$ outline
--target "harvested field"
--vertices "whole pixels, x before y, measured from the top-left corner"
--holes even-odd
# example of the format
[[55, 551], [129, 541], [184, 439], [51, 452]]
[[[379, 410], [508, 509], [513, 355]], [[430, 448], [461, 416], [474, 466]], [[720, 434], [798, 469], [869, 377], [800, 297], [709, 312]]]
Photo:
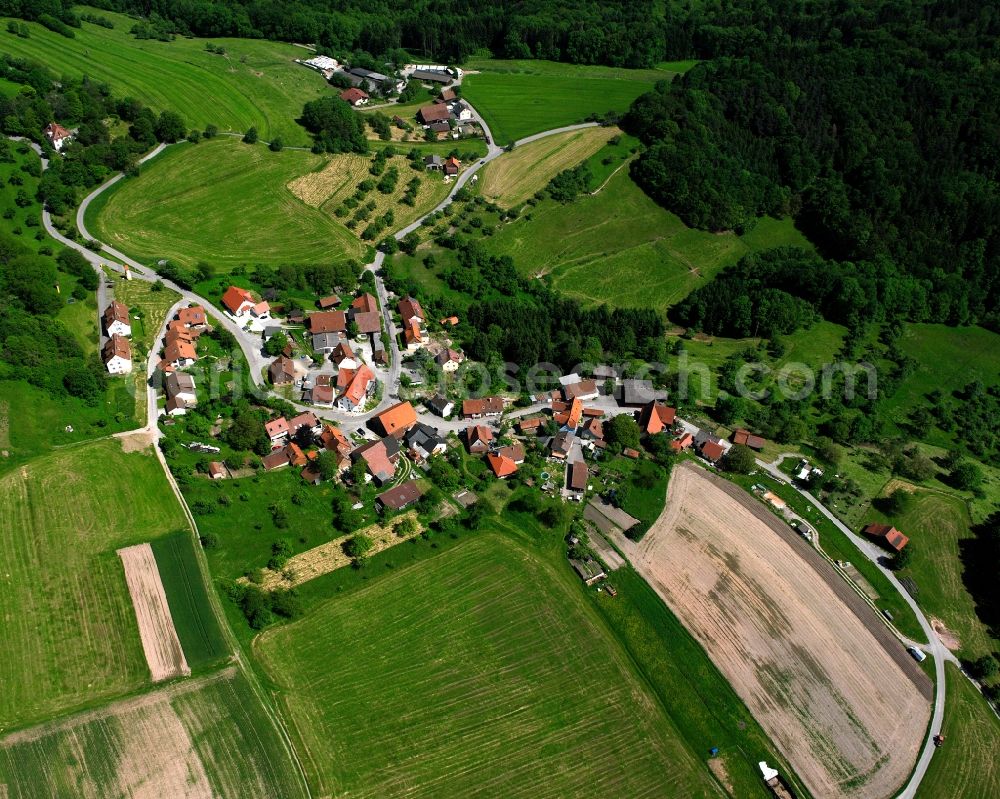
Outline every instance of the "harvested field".
[[[360, 209], [373, 200], [376, 206], [365, 219], [357, 224], [353, 232], [359, 236], [369, 222], [377, 219], [391, 209], [394, 215], [394, 222], [386, 232], [402, 228], [435, 206], [447, 195], [449, 188], [440, 174], [413, 170], [408, 159], [401, 154], [388, 159], [386, 168], [395, 167], [400, 174], [395, 189], [386, 195], [374, 188], [367, 193], [356, 208], [348, 209], [348, 214], [340, 219], [345, 223], [354, 217]], [[359, 183], [369, 180], [376, 184], [380, 178], [370, 174], [372, 156], [352, 154], [334, 155], [322, 169], [300, 176], [286, 184], [289, 191], [309, 206], [320, 209], [332, 216], [338, 208], [345, 207], [344, 203], [355, 194]], [[415, 177], [420, 179], [413, 207], [399, 202], [407, 192], [407, 184]]]
[[698, 640], [815, 796], [878, 799], [889, 796], [905, 781], [915, 761], [930, 715], [931, 682], [843, 581], [828, 570], [815, 552], [737, 487], [687, 464], [674, 469], [664, 513], [638, 545], [616, 536], [638, 570]]
[[156, 682], [182, 676], [189, 676], [191, 672], [185, 659], [173, 622], [152, 549], [149, 544], [145, 543], [117, 550], [122, 562], [138, 625], [140, 637], [152, 680]]
[[297, 771], [279, 737], [244, 678], [232, 667], [208, 676], [178, 683], [134, 698], [125, 699], [102, 708], [12, 734], [0, 741], [0, 797], [7, 799], [38, 799], [53, 797], [79, 797], [83, 799], [189, 799], [301, 797], [304, 792]]
[[[364, 534], [372, 540], [372, 547], [369, 551], [369, 557], [417, 535], [421, 534], [423, 527], [418, 523], [413, 533], [407, 536], [398, 535], [395, 531], [395, 526], [404, 519], [411, 518], [416, 522], [416, 512], [411, 512], [393, 519], [394, 526], [387, 527], [377, 524], [351, 534], [338, 538], [294, 556], [288, 560], [280, 573], [265, 568], [262, 587], [268, 590], [294, 587], [315, 578], [351, 564], [352, 559], [344, 553], [344, 543], [357, 534]], [[286, 572], [292, 576], [290, 580], [285, 577]]]
[[597, 127], [555, 135], [521, 146], [489, 163], [480, 177], [481, 192], [487, 198], [504, 207], [511, 207], [524, 201], [546, 186], [550, 179], [561, 171], [575, 167], [601, 148], [612, 137], [621, 133], [617, 127]]

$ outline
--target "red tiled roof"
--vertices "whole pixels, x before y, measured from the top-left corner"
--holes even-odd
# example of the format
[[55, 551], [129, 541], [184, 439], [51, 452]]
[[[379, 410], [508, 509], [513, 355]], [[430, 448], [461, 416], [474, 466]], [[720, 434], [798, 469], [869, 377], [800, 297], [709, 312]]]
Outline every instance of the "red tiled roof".
[[333, 294], [318, 300], [318, 306], [322, 309], [327, 309], [340, 303], [339, 295]]
[[466, 443], [470, 451], [475, 448], [481, 451], [493, 440], [493, 435], [492, 431], [489, 427], [482, 425], [474, 425], [466, 428], [465, 433]]
[[381, 329], [380, 316], [377, 310], [367, 312], [358, 312], [354, 314], [353, 320], [358, 327], [359, 332], [365, 334], [379, 333]]
[[164, 350], [164, 359], [170, 362], [176, 362], [183, 359], [189, 359], [193, 360], [197, 359], [196, 351], [190, 343], [182, 340], [177, 340], [169, 343]]
[[623, 451], [623, 455], [632, 459], [637, 459], [640, 455], [639, 451], [632, 448], [625, 448]]
[[104, 361], [106, 363], [114, 357], [120, 357], [131, 361], [131, 349], [128, 339], [118, 334], [113, 334], [105, 344], [102, 351]]
[[910, 539], [899, 531], [893, 526], [879, 523], [871, 523], [864, 528], [863, 532], [870, 536], [883, 539], [886, 544], [897, 552], [902, 550], [907, 544]]
[[575, 430], [579, 426], [582, 415], [583, 406], [581, 400], [577, 398], [574, 398], [570, 406], [568, 418], [565, 425], [571, 430]]
[[421, 320], [425, 318], [423, 310], [418, 300], [409, 296], [399, 302], [398, 309], [403, 322], [408, 323], [410, 319], [415, 317]]
[[651, 435], [659, 433], [671, 426], [676, 418], [676, 409], [653, 401], [646, 404], [640, 412], [639, 425], [643, 432]]
[[306, 427], [313, 429], [319, 425], [319, 421], [315, 414], [310, 411], [305, 411], [288, 420], [288, 425], [291, 432], [294, 433], [301, 427]]
[[376, 297], [367, 292], [360, 295], [352, 301], [351, 306], [355, 310], [363, 313], [376, 312], [378, 309]]
[[410, 480], [381, 494], [377, 495], [377, 500], [385, 507], [395, 510], [402, 510], [417, 501], [422, 496], [423, 492], [418, 483], [414, 480]]
[[366, 395], [369, 383], [374, 379], [374, 375], [367, 365], [363, 364], [355, 372], [349, 384], [344, 391], [343, 395], [355, 406], [359, 405], [363, 400]]
[[733, 443], [744, 445], [757, 450], [761, 449], [765, 446], [766, 442], [762, 437], [755, 435], [744, 429], [737, 429], [733, 434]]
[[177, 320], [186, 325], [204, 325], [207, 321], [207, 316], [204, 308], [199, 305], [194, 305], [180, 310], [177, 315]]
[[495, 396], [477, 399], [468, 399], [463, 401], [462, 412], [464, 416], [469, 416], [489, 414], [502, 414], [504, 407], [503, 398]]
[[340, 98], [352, 104], [356, 103], [360, 100], [365, 100], [369, 99], [369, 95], [360, 89], [355, 87], [352, 87], [345, 90], [340, 93]]
[[391, 435], [398, 438], [417, 422], [417, 418], [415, 410], [410, 402], [403, 401], [385, 410], [376, 417], [383, 430], [385, 435]]
[[486, 457], [487, 462], [496, 477], [503, 479], [517, 472], [517, 465], [513, 459], [499, 454], [490, 453]]
[[325, 448], [332, 451], [337, 451], [347, 455], [351, 449], [351, 443], [340, 429], [327, 423], [323, 428], [320, 439]]
[[116, 300], [112, 301], [105, 310], [103, 314], [103, 318], [106, 328], [117, 321], [130, 326], [130, 321], [128, 309], [125, 305]]
[[578, 460], [573, 462], [569, 468], [569, 479], [568, 484], [570, 489], [578, 491], [582, 491], [586, 489], [589, 474], [585, 461]]
[[721, 444], [713, 442], [706, 442], [701, 449], [701, 455], [707, 460], [714, 463], [722, 457], [725, 451]]
[[445, 104], [437, 104], [423, 107], [418, 110], [417, 115], [418, 119], [424, 124], [428, 124], [433, 122], [446, 121], [451, 117], [451, 113]]
[[347, 328], [346, 314], [342, 311], [323, 311], [311, 314], [307, 317], [309, 326], [310, 332], [314, 334], [320, 333], [341, 332], [346, 332]]
[[223, 295], [222, 299], [222, 303], [232, 314], [237, 314], [241, 305], [245, 303], [255, 304], [255, 301], [250, 293], [244, 289], [234, 286], [230, 286]]
[[519, 442], [509, 446], [501, 447], [498, 451], [499, 455], [509, 458], [516, 463], [520, 463], [524, 461], [525, 457], [525, 447]]
[[283, 417], [279, 417], [265, 422], [265, 430], [268, 436], [272, 438], [289, 433], [289, 426], [287, 420]]

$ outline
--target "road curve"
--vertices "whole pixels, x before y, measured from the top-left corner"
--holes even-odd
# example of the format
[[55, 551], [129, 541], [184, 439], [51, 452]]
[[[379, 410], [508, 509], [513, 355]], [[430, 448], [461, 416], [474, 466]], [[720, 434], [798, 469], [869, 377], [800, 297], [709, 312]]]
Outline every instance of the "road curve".
[[867, 541], [858, 536], [815, 497], [795, 484], [777, 466], [785, 456], [780, 456], [774, 463], [757, 460], [758, 466], [779, 481], [790, 485], [817, 509], [854, 543], [858, 550], [879, 568], [913, 611], [927, 638], [927, 643], [922, 646], [933, 659], [935, 671], [935, 691], [933, 711], [924, 746], [909, 780], [902, 790], [896, 795], [896, 799], [915, 799], [919, 786], [927, 771], [935, 751], [933, 737], [940, 732], [943, 719], [946, 695], [945, 661], [958, 662], [954, 656], [940, 641], [920, 608], [891, 571], [878, 562], [882, 553]]

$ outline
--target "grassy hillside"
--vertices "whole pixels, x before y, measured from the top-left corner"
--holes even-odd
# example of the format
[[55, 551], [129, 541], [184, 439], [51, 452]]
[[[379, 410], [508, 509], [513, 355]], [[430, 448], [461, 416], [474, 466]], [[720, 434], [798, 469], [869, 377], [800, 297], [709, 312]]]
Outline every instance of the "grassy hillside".
[[135, 178], [121, 181], [88, 210], [88, 229], [101, 240], [144, 262], [164, 257], [190, 267], [205, 260], [223, 272], [241, 264], [315, 263], [359, 257], [365, 252], [359, 239], [325, 212], [302, 203], [286, 186], [290, 181], [323, 167], [329, 159], [309, 152], [286, 150], [275, 154], [262, 145], [251, 146], [227, 137], [191, 145], [186, 143], [170, 147]]
[[1000, 796], [1000, 762], [995, 755], [1000, 749], [1000, 721], [988, 708], [985, 700], [951, 664], [946, 664], [947, 692], [944, 722], [941, 731], [945, 736], [945, 745], [937, 751], [917, 794], [917, 799], [978, 799]]
[[292, 62], [296, 58], [310, 57], [305, 50], [286, 44], [258, 40], [214, 39], [209, 41], [226, 49], [226, 56], [206, 51], [207, 40], [178, 38], [171, 42], [137, 39], [128, 33], [135, 21], [126, 16], [90, 9], [114, 22], [112, 30], [85, 22], [70, 40], [35, 23], [27, 23], [31, 38], [23, 39], [7, 32], [5, 22], [0, 21], [0, 51], [28, 58], [50, 66], [56, 74], [86, 75], [95, 80], [109, 84], [116, 95], [135, 97], [158, 111], [170, 109], [182, 114], [190, 128], [202, 129], [208, 124], [215, 124], [220, 130], [242, 132], [254, 125], [264, 140], [280, 135], [287, 145], [309, 143], [306, 131], [295, 122], [305, 102], [331, 92], [320, 74]]
[[664, 70], [634, 70], [606, 67], [593, 67], [543, 61], [474, 61], [466, 65], [469, 72], [463, 82], [463, 94], [485, 118], [498, 144], [505, 144], [541, 131], [583, 121], [590, 114], [602, 114], [608, 111], [625, 112], [635, 98], [649, 90], [656, 81], [670, 78], [677, 73]]
[[296, 799], [306, 794], [283, 742], [245, 679], [233, 669], [202, 682], [187, 680], [134, 701], [119, 702], [97, 713], [41, 727], [15, 739], [0, 740], [0, 792], [11, 799], [64, 796], [121, 797], [155, 796], [170, 797], [219, 797], [223, 799], [268, 799], [281, 796]]
[[583, 196], [566, 205], [546, 200], [503, 229], [485, 244], [490, 251], [512, 255], [518, 268], [526, 274], [550, 274], [555, 288], [588, 304], [606, 303], [627, 307], [653, 307], [662, 312], [711, 278], [721, 267], [734, 262], [749, 248], [734, 234], [713, 234], [689, 229], [674, 215], [652, 202], [631, 179], [626, 170], [621, 170], [598, 195]]
[[528, 550], [489, 535], [463, 543], [430, 560], [394, 572], [369, 587], [323, 604], [304, 619], [263, 635], [256, 650], [285, 699], [316, 793], [359, 796], [468, 796], [473, 794], [542, 797], [592, 794], [626, 796], [691, 797], [720, 795], [703, 768], [687, 748], [605, 630], [578, 596], [569, 571], [554, 572]]
[[134, 614], [116, 548], [157, 538], [186, 524], [180, 509], [152, 452], [125, 453], [119, 440], [107, 439], [42, 456], [0, 478], [0, 549], [5, 555], [4, 579], [0, 583], [0, 637], [5, 643], [5, 656], [0, 659], [0, 728], [22, 724], [147, 685], [149, 674], [140, 643]]

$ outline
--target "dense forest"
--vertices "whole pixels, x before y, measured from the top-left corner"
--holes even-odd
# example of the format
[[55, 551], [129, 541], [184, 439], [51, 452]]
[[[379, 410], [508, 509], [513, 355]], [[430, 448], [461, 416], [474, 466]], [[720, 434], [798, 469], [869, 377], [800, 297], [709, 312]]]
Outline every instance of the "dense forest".
[[[668, 16], [668, 53], [706, 59], [681, 78], [638, 98], [624, 122], [648, 147], [632, 173], [650, 195], [698, 228], [747, 230], [761, 214], [793, 214], [827, 257], [851, 263], [816, 263], [816, 282], [838, 282], [855, 273], [857, 283], [886, 288], [878, 297], [879, 313], [953, 324], [1000, 325], [1000, 196], [997, 183], [1000, 119], [1000, 9], [986, 2], [865, 3], [744, 0]], [[701, 302], [723, 301], [735, 286], [732, 276], [702, 294]], [[921, 281], [898, 288], [899, 275]], [[893, 307], [902, 291], [907, 308]], [[750, 262], [745, 280], [757, 280]]]
[[[339, 55], [360, 51], [379, 57], [402, 48], [422, 58], [456, 62], [485, 47], [501, 58], [543, 58], [585, 64], [606, 64], [629, 67], [650, 67], [662, 59], [665, 45], [664, 20], [657, 17], [652, 0], [607, 3], [596, 0], [514, 0], [505, 4], [483, 0], [338, 0], [182, 0], [95, 0], [90, 4], [154, 19], [156, 29], [187, 36], [259, 38], [314, 43], [328, 53]], [[0, 0], [0, 14], [41, 21], [41, 17], [73, 27], [80, 22], [68, 0]]]

